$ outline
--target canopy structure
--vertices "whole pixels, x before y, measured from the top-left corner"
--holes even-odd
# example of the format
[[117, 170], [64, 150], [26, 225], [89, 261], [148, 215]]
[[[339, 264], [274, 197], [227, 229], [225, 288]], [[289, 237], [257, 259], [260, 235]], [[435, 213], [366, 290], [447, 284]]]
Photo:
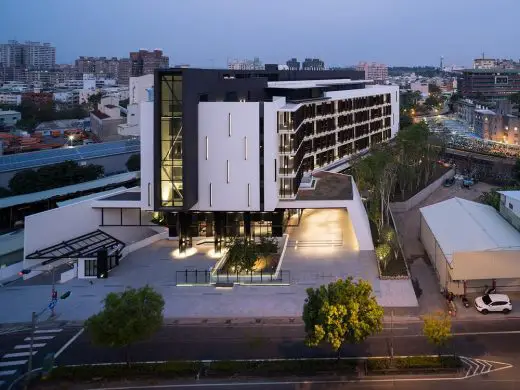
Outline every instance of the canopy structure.
[[83, 258], [96, 257], [98, 251], [102, 249], [113, 249], [118, 247], [118, 253], [124, 248], [125, 244], [121, 241], [106, 233], [98, 229], [97, 230], [63, 242], [39, 250], [26, 256], [26, 259], [35, 260], [45, 260], [40, 264], [45, 265], [64, 258]]

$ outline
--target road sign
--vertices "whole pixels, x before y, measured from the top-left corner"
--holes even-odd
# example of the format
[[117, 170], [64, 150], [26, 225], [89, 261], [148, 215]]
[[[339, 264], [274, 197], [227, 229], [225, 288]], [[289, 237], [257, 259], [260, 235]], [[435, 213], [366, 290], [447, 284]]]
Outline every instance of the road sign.
[[56, 305], [56, 302], [58, 301], [51, 301], [48, 306], [49, 309], [53, 309]]

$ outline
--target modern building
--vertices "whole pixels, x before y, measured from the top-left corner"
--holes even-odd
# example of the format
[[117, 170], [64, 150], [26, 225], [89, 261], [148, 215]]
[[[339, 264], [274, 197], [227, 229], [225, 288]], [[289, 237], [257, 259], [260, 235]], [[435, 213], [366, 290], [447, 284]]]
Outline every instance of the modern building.
[[117, 81], [119, 85], [128, 85], [131, 74], [131, 68], [132, 68], [130, 59], [128, 58], [123, 58], [119, 60], [118, 75]]
[[21, 43], [17, 41], [8, 41], [8, 43], [0, 44], [0, 63], [5, 67], [20, 67], [40, 69], [52, 69], [56, 64], [56, 49], [49, 43], [34, 42], [28, 41], [24, 43]]
[[163, 51], [159, 49], [156, 49], [152, 51], [142, 49], [137, 52], [130, 52], [130, 68], [132, 77], [136, 77], [148, 74], [154, 74], [155, 69], [168, 68], [169, 64], [169, 58], [163, 55]]
[[19, 120], [21, 119], [21, 115], [20, 112], [11, 110], [0, 110], [0, 129], [6, 129], [14, 127]]
[[372, 63], [366, 62], [361, 62], [356, 66], [356, 70], [363, 71], [365, 75], [365, 79], [369, 80], [373, 80], [377, 83], [385, 83], [388, 79], [388, 66], [384, 64], [381, 64], [373, 62]]
[[462, 71], [462, 76], [458, 84], [458, 88], [463, 97], [472, 99], [501, 100], [506, 99], [511, 95], [520, 91], [520, 70], [502, 69], [471, 69]]
[[284, 219], [304, 208], [334, 207], [340, 199], [354, 201], [355, 185], [349, 176], [330, 174], [326, 177], [311, 173], [325, 169], [345, 169], [351, 157], [364, 152], [371, 146], [391, 139], [397, 132], [399, 125], [399, 94], [397, 86], [372, 86], [362, 79], [363, 74], [355, 71], [247, 71], [184, 69], [171, 69], [156, 71], [154, 103], [142, 103], [141, 120], [141, 145], [143, 158], [141, 164], [142, 206], [146, 210], [162, 211], [168, 215], [171, 235], [180, 237], [181, 246], [190, 245], [191, 237], [202, 229], [215, 238], [216, 250], [224, 237], [240, 232], [247, 235], [253, 230], [262, 226], [275, 236], [281, 235]]
[[502, 215], [490, 206], [458, 198], [454, 198], [425, 207], [420, 209], [420, 238], [439, 279], [440, 290], [445, 289], [456, 294], [463, 294], [481, 292], [487, 287], [496, 287], [501, 291], [520, 291], [520, 232], [506, 220], [517, 218], [520, 207], [517, 194], [508, 194], [504, 191], [501, 195], [501, 210], [507, 210], [507, 214]]
[[129, 136], [134, 137], [140, 137], [141, 132], [140, 127], [140, 104], [148, 99], [149, 91], [154, 87], [154, 74], [130, 78], [130, 83], [128, 91], [129, 98], [129, 103], [127, 107], [127, 122], [119, 125], [118, 130], [119, 135], [127, 137]]
[[94, 74], [97, 76], [104, 76], [110, 78], [117, 79], [119, 71], [119, 59], [116, 57], [106, 58], [108, 57], [89, 57], [81, 56], [75, 60], [75, 66], [80, 73], [89, 73]]

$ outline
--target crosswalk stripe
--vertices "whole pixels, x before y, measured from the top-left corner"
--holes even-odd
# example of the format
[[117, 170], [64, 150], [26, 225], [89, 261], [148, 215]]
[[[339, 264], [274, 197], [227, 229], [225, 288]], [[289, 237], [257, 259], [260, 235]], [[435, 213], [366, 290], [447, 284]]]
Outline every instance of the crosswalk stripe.
[[0, 361], [0, 367], [6, 367], [19, 365], [23, 365], [28, 362], [26, 361], [28, 360], [18, 360], [16, 361]]
[[[10, 358], [14, 358], [30, 356], [31, 354], [29, 351], [25, 351], [27, 352], [19, 352], [6, 354], [2, 357], [5, 359]], [[32, 353], [33, 357], [37, 352], [38, 351], [32, 351]]]
[[40, 330], [35, 330], [35, 334], [53, 333], [58, 333], [62, 331], [64, 329], [42, 329]]
[[4, 371], [0, 371], [0, 376], [10, 376], [16, 374], [17, 370], [2, 370]]
[[[24, 344], [20, 345], [17, 345], [13, 348], [16, 349], [30, 349], [30, 344]], [[33, 343], [33, 348], [40, 348], [45, 346], [47, 344], [45, 343]]]
[[[42, 340], [50, 340], [54, 338], [54, 336], [36, 336], [32, 339], [35, 341]], [[31, 337], [27, 337], [23, 340], [29, 342], [31, 341]]]

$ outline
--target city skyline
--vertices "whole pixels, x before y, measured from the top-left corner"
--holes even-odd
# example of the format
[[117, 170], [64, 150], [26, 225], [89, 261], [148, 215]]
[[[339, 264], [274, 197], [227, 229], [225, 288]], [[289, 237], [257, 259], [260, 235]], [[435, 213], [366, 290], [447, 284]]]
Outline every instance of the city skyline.
[[[360, 61], [381, 62], [391, 66], [410, 65], [438, 65], [442, 55], [446, 65], [455, 64], [470, 66], [472, 60], [484, 52], [488, 57], [507, 58], [518, 58], [511, 50], [518, 38], [514, 19], [520, 9], [520, 3], [510, 0], [499, 0], [499, 6], [509, 11], [501, 13], [501, 18], [488, 18], [489, 7], [480, 7], [481, 0], [453, 2], [439, 0], [432, 6], [418, 6], [408, 0], [396, 0], [390, 3], [379, 0], [369, 0], [362, 2], [291, 0], [280, 2], [273, 0], [256, 3], [233, 0], [206, 1], [192, 0], [181, 5], [165, 0], [155, 0], [151, 4], [136, 0], [128, 0], [123, 3], [92, 0], [87, 8], [70, 1], [54, 0], [43, 3], [35, 3], [29, 0], [4, 0], [2, 9], [7, 21], [0, 26], [0, 40], [27, 40], [49, 42], [56, 46], [57, 63], [73, 63], [78, 56], [127, 57], [130, 50], [161, 48], [170, 58], [170, 64], [184, 63], [201, 67], [224, 67], [229, 59], [258, 57], [265, 63], [284, 63], [293, 56], [302, 59], [306, 57], [320, 58], [329, 66], [353, 65]], [[486, 29], [473, 21], [486, 20]], [[72, 39], [75, 31], [80, 36]], [[42, 29], [42, 19], [47, 27]]]

